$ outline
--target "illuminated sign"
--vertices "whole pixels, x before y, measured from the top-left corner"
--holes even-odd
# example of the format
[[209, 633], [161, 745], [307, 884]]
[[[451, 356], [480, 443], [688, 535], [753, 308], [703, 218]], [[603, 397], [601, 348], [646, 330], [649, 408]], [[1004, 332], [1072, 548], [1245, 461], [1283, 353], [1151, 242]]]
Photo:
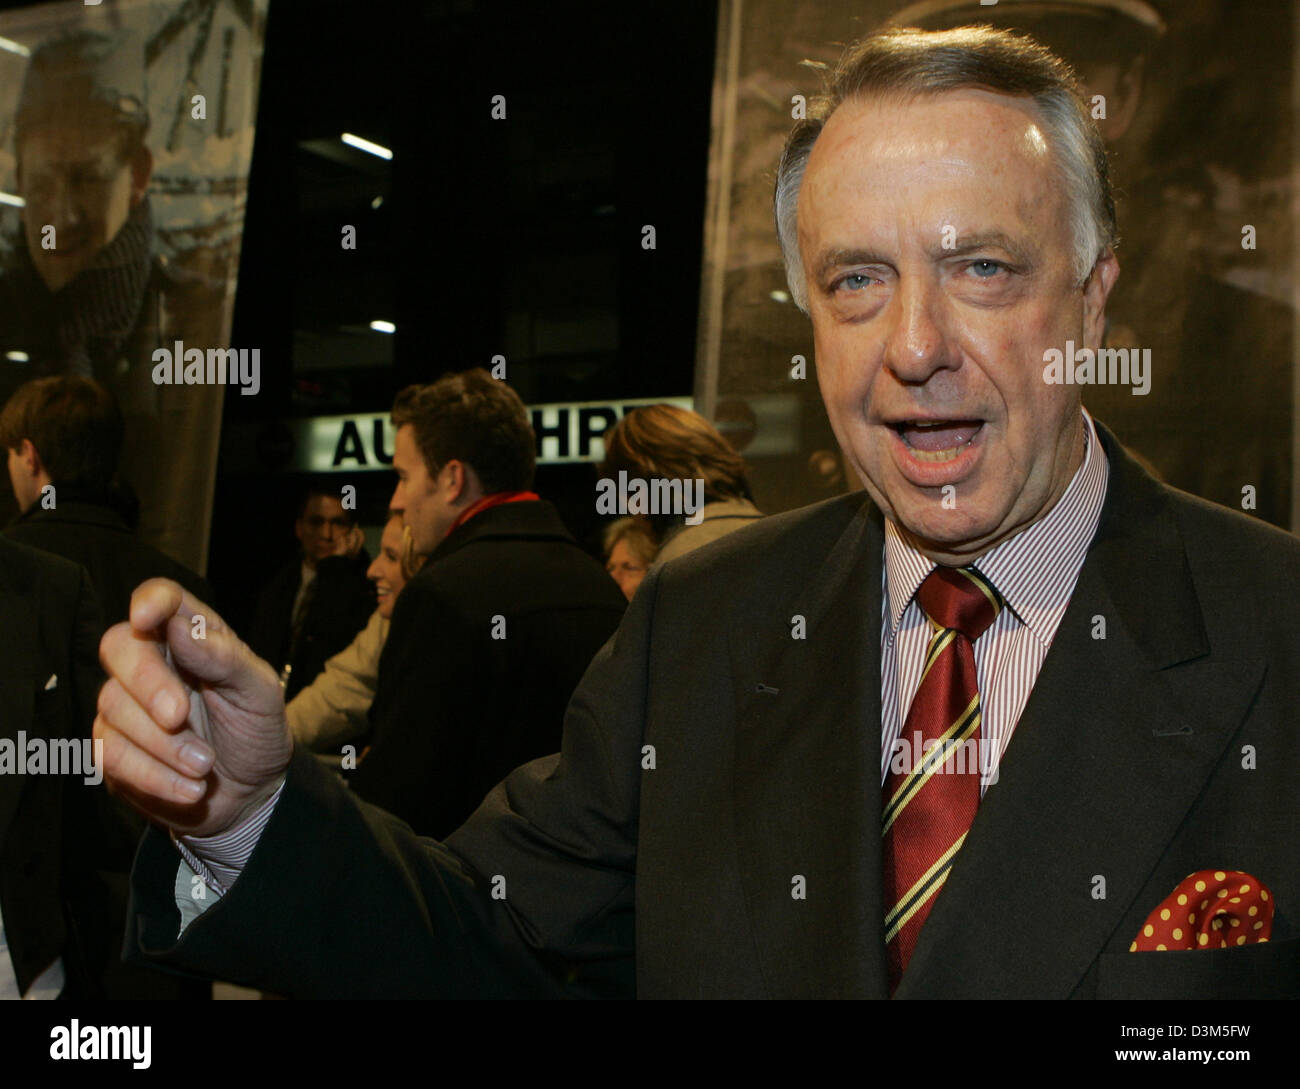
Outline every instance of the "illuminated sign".
[[[387, 413], [316, 417], [290, 421], [295, 441], [294, 469], [313, 473], [391, 470], [395, 430]], [[693, 400], [687, 396], [601, 402], [559, 403], [530, 406], [529, 411], [537, 442], [537, 464], [557, 464], [599, 461], [604, 456], [603, 434], [628, 412], [642, 406], [666, 403], [693, 410]]]

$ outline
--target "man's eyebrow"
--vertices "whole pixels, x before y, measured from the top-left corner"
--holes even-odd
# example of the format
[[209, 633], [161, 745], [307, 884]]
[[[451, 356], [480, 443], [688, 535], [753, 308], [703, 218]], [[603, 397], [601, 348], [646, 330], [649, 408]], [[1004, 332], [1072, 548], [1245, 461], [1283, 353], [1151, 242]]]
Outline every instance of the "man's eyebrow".
[[1016, 263], [1033, 264], [1032, 258], [1022, 243], [1004, 232], [997, 230], [975, 232], [957, 237], [952, 245], [944, 245], [941, 238], [931, 249], [932, 255], [938, 257], [964, 256], [974, 252], [990, 249], [1000, 249], [1009, 255]]
[[819, 280], [835, 268], [854, 265], [893, 265], [891, 259], [874, 251], [862, 249], [831, 249], [823, 252], [814, 264], [815, 276]]
[[[983, 250], [996, 248], [1005, 252], [1017, 263], [1029, 265], [1035, 263], [1024, 245], [1005, 232], [998, 230], [986, 230], [958, 236], [951, 246], [944, 246], [942, 237], [938, 238], [929, 254], [935, 258], [958, 257]], [[815, 279], [821, 280], [834, 269], [849, 266], [881, 265], [892, 266], [895, 260], [874, 250], [858, 248], [837, 248], [824, 251], [814, 264]]]

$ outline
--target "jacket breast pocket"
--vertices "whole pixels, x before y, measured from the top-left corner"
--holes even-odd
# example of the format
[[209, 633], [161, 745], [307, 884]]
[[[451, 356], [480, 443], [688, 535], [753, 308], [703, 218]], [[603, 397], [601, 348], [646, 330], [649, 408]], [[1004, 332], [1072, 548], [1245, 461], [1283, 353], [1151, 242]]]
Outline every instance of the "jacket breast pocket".
[[1098, 999], [1227, 999], [1300, 998], [1300, 939], [1289, 939], [1228, 949], [1105, 954], [1099, 958], [1097, 995]]

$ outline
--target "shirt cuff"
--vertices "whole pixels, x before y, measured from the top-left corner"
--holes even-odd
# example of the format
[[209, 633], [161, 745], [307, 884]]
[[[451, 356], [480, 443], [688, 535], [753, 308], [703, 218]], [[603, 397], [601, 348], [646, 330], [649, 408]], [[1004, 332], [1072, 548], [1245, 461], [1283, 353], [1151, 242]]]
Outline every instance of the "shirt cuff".
[[172, 839], [188, 866], [219, 896], [224, 895], [235, 883], [253, 853], [282, 793], [285, 781], [283, 778], [274, 793], [249, 815], [232, 827], [218, 834], [204, 837], [172, 835]]

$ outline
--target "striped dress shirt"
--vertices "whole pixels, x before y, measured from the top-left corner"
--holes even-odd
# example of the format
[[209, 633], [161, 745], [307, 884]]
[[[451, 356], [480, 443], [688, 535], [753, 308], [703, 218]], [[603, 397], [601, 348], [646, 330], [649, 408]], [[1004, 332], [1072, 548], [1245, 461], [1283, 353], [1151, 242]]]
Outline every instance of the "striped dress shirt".
[[[1090, 416], [1083, 410], [1085, 458], [1062, 497], [1042, 519], [992, 549], [973, 564], [996, 588], [1006, 604], [991, 627], [973, 644], [982, 713], [980, 753], [981, 796], [997, 778], [997, 770], [1068, 605], [1099, 520], [1110, 470]], [[906, 714], [919, 687], [931, 629], [914, 595], [936, 564], [903, 540], [893, 520], [886, 520], [881, 627], [881, 783], [887, 780], [892, 759], [913, 760], [922, 749], [921, 739], [902, 737]]]

